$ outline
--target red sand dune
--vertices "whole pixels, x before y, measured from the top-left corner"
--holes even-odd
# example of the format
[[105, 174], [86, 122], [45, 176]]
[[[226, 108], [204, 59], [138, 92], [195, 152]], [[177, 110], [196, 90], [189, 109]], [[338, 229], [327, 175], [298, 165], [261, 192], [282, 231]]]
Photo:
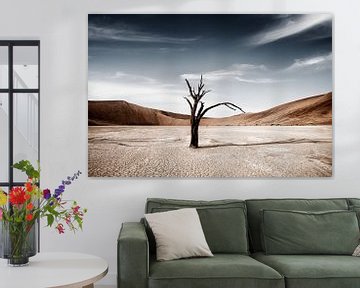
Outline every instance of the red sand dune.
[[[203, 118], [200, 125], [221, 126], [252, 126], [257, 125], [261, 126], [280, 125], [286, 126], [305, 125], [332, 125], [332, 92], [324, 94], [305, 98], [282, 104], [261, 112], [240, 114], [228, 117], [220, 118]], [[144, 107], [124, 101], [88, 101], [88, 126], [133, 125], [152, 125], [175, 126], [189, 125], [189, 115], [175, 113]]]

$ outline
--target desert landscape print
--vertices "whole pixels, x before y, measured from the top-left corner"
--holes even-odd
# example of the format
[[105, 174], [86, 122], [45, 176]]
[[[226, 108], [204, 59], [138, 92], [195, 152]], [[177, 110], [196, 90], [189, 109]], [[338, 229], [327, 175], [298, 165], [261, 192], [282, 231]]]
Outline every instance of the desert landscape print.
[[89, 16], [88, 133], [88, 177], [332, 177], [332, 85], [332, 16], [327, 14], [115, 14], [93, 14]]

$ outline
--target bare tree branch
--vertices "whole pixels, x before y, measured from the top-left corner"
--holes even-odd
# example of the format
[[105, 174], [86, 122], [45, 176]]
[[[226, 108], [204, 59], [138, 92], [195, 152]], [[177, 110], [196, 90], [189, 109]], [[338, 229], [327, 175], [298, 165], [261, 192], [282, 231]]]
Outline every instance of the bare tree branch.
[[210, 90], [205, 90], [201, 92], [199, 99], [200, 100], [208, 93], [212, 91]]
[[244, 113], [246, 112], [243, 109], [236, 105], [230, 102], [220, 102], [222, 103], [218, 103], [211, 106], [207, 108], [201, 113], [200, 118], [201, 118], [210, 110], [216, 107], [223, 105], [233, 110], [237, 110], [237, 109]]
[[187, 79], [185, 79], [186, 83], [187, 84], [190, 95], [188, 96], [190, 96], [194, 99], [196, 99], [194, 91], [189, 82]]
[[186, 97], [183, 98], [187, 101], [187, 103], [189, 104], [191, 111], [193, 108], [193, 106], [189, 99]]
[[200, 81], [198, 85], [198, 90], [197, 95], [199, 96], [201, 92], [201, 90], [202, 90], [204, 86], [203, 81], [203, 77], [201, 73]]

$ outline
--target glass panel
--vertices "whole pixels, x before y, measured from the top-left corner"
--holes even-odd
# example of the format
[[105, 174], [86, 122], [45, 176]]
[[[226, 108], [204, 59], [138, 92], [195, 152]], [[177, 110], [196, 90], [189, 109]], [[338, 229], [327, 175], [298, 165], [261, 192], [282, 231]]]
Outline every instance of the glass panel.
[[4, 186], [0, 186], [0, 189], [6, 193], [7, 195], [8, 193], [8, 187]]
[[[38, 155], [38, 107], [38, 94], [28, 93], [19, 93], [14, 95], [14, 127], [13, 131], [14, 135], [13, 141], [14, 153], [14, 163], [15, 163], [21, 160], [29, 160], [33, 165], [37, 165]], [[26, 175], [14, 168], [14, 182], [24, 182], [26, 179]]]
[[6, 46], [0, 46], [0, 88], [8, 88], [8, 47]]
[[20, 89], [26, 89], [30, 88], [34, 89], [38, 88], [38, 46], [15, 46], [13, 49], [13, 63], [14, 73], [13, 71], [14, 80], [13, 87]]
[[8, 147], [9, 141], [9, 129], [8, 106], [8, 94], [0, 93], [0, 182], [8, 182], [8, 164], [9, 164], [8, 153], [9, 145]]

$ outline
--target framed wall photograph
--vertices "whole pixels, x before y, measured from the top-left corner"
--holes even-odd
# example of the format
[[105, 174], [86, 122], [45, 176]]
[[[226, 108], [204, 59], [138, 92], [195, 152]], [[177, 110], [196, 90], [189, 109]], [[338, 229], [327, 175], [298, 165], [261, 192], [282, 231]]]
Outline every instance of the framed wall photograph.
[[88, 171], [89, 177], [253, 177], [332, 177], [333, 144], [332, 113], [333, 82], [332, 15], [324, 13], [307, 14], [89, 14], [88, 19]]

